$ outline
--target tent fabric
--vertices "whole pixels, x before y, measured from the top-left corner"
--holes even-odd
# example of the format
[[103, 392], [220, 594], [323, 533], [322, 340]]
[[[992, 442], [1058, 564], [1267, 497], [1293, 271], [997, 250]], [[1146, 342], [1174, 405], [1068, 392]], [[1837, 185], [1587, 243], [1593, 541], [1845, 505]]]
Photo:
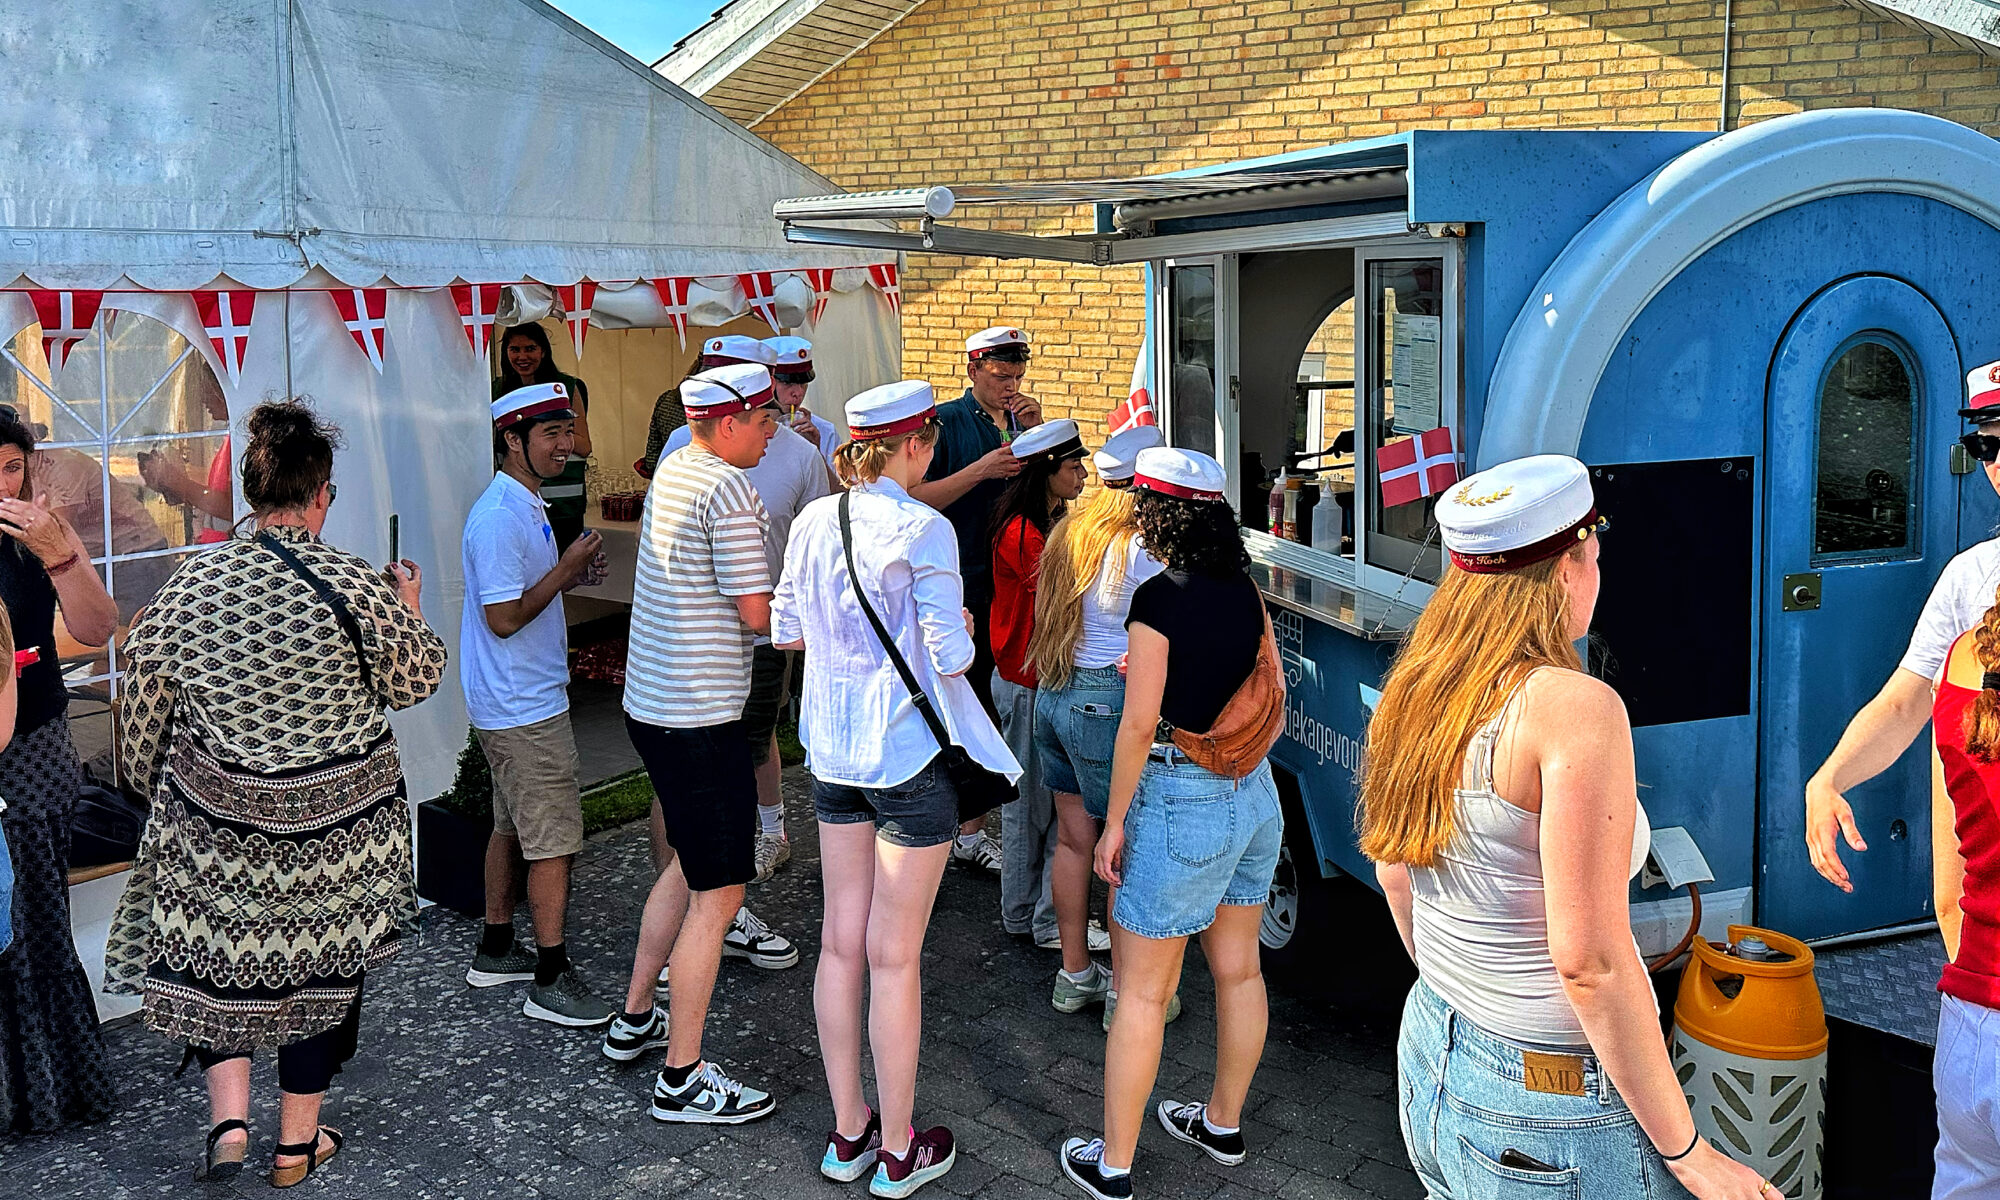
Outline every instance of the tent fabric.
[[770, 213], [775, 200], [838, 189], [538, 0], [90, 0], [72, 5], [12, 5], [0, 18], [0, 73], [35, 85], [0, 115], [0, 284], [75, 289], [286, 288], [310, 281], [365, 287], [532, 280], [553, 285], [867, 265], [883, 252], [789, 245]]

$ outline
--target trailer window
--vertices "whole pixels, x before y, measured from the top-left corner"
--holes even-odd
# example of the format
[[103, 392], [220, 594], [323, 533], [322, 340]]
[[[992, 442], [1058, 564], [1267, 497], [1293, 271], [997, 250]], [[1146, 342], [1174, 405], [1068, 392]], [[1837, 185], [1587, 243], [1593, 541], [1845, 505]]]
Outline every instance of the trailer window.
[[1843, 346], [1821, 382], [1817, 428], [1814, 527], [1814, 561], [1895, 556], [1912, 549], [1915, 423], [1918, 407], [1913, 373], [1904, 354], [1878, 334], [1865, 334]]
[[1433, 491], [1462, 451], [1446, 370], [1455, 359], [1445, 354], [1445, 268], [1441, 258], [1376, 260], [1366, 264], [1364, 377], [1366, 402], [1357, 441], [1368, 450], [1363, 455], [1368, 564], [1433, 580], [1442, 565], [1435, 534]]
[[1170, 444], [1212, 455], [1216, 454], [1215, 383], [1216, 319], [1214, 266], [1208, 265], [1172, 267], [1168, 283], [1171, 312]]

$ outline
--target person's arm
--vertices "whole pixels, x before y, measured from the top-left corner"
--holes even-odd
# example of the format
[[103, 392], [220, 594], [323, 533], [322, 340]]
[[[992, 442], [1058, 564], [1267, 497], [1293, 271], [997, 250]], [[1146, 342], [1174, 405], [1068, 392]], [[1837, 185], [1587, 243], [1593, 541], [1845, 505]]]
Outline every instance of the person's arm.
[[1955, 808], [1946, 788], [1941, 759], [1934, 744], [1931, 751], [1933, 785], [1931, 819], [1932, 835], [1933, 893], [1936, 914], [1948, 961], [1955, 961], [1960, 944], [1964, 915], [1961, 907], [1964, 887], [1965, 865], [1955, 827]]
[[575, 409], [573, 443], [572, 454], [580, 458], [588, 458], [592, 452], [592, 444], [588, 422], [588, 389], [580, 379], [574, 379], [574, 389], [578, 403]]
[[1169, 642], [1161, 632], [1137, 621], [1127, 624], [1129, 638], [1124, 706], [1115, 741], [1107, 817], [1093, 858], [1097, 875], [1113, 886], [1122, 884], [1122, 852], [1125, 841], [1125, 822], [1157, 730], [1166, 679]]
[[119, 613], [74, 529], [50, 511], [48, 496], [38, 496], [30, 502], [16, 498], [0, 500], [0, 533], [19, 540], [50, 572], [65, 628], [77, 642], [94, 647], [106, 645], [116, 631]]
[[949, 523], [941, 518], [931, 518], [913, 541], [906, 555], [911, 574], [911, 589], [925, 649], [935, 670], [943, 677], [961, 676], [970, 669], [977, 652], [966, 618], [962, 577], [959, 571], [956, 537]]
[[747, 595], [736, 595], [732, 597], [741, 621], [755, 634], [768, 635], [771, 627], [771, 614], [772, 592], [761, 592]]
[[912, 497], [940, 511], [962, 498], [974, 487], [985, 480], [1010, 478], [1020, 471], [1020, 462], [1004, 444], [960, 470], [915, 485], [910, 491]]
[[1407, 954], [1414, 960], [1413, 909], [1413, 895], [1408, 868], [1406, 864], [1377, 863], [1376, 868], [1377, 880], [1382, 889]]
[[[539, 617], [557, 597], [578, 581], [601, 546], [601, 534], [587, 529], [560, 557], [557, 565], [514, 597], [481, 603], [488, 628], [499, 638], [509, 638]], [[520, 548], [510, 541], [502, 542], [495, 557], [500, 568], [512, 565], [517, 571], [521, 558]], [[503, 581], [495, 580], [496, 587], [507, 590]]]
[[373, 685], [380, 701], [393, 711], [408, 708], [430, 697], [442, 683], [448, 654], [444, 641], [425, 621], [419, 608], [423, 574], [413, 561], [405, 559], [391, 566], [385, 575], [363, 570], [353, 586], [372, 625], [376, 643], [372, 664]]
[[740, 479], [740, 488], [718, 492], [714, 501], [717, 506], [707, 524], [712, 562], [719, 591], [733, 600], [740, 618], [753, 633], [764, 635], [770, 631], [773, 587], [764, 544], [770, 521], [759, 497], [747, 479]]
[[1859, 853], [1868, 849], [1844, 793], [1886, 770], [1905, 752], [1930, 720], [1932, 683], [1925, 677], [1899, 665], [1880, 690], [1851, 720], [1834, 750], [1806, 784], [1806, 838], [1812, 864], [1822, 876], [1845, 892], [1853, 892], [1852, 882], [1838, 851], [1838, 837], [1843, 836], [1850, 848]]
[[[1516, 753], [1533, 755], [1541, 782], [1540, 844], [1550, 956], [1591, 1048], [1653, 1146], [1663, 1155], [1677, 1155], [1696, 1139], [1696, 1128], [1661, 1035], [1654, 992], [1631, 935], [1627, 879], [1637, 806], [1636, 776], [1629, 722], [1621, 701], [1607, 684], [1575, 672], [1545, 672], [1529, 681]], [[1762, 1179], [1703, 1142], [1668, 1168], [1699, 1197], [1757, 1198]]]
[[802, 541], [795, 534], [787, 548], [785, 560], [771, 602], [771, 637], [774, 648], [783, 651], [805, 650], [803, 627], [798, 605], [796, 573], [800, 569]]
[[171, 581], [134, 623], [121, 655], [117, 750], [119, 771], [126, 786], [149, 798], [166, 757], [168, 724], [175, 705], [177, 685], [165, 670], [165, 653], [176, 641], [175, 633], [182, 625], [177, 591]]

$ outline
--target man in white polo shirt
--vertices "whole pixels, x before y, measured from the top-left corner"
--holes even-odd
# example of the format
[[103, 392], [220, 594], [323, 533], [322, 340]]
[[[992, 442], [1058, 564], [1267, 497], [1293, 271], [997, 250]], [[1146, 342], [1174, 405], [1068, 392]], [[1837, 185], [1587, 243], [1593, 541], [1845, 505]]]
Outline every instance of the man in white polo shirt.
[[[497, 475], [469, 513], [461, 550], [467, 598], [461, 625], [460, 672], [471, 721], [493, 779], [493, 827], [486, 858], [486, 928], [466, 982], [478, 988], [531, 979], [524, 1014], [572, 1028], [602, 1024], [617, 1010], [585, 987], [567, 960], [565, 927], [571, 859], [581, 850], [583, 834], [575, 745], [569, 719], [566, 625], [560, 595], [601, 570], [600, 537], [587, 531], [559, 555], [540, 491], [543, 483], [562, 474], [572, 446], [574, 419], [566, 384], [544, 383], [517, 389], [492, 402]], [[527, 892], [538, 952], [530, 956], [515, 943], [511, 924], [518, 891], [516, 857], [527, 860]]]
[[791, 430], [817, 447], [827, 465], [830, 474], [833, 470], [833, 455], [839, 444], [839, 434], [833, 423], [804, 407], [809, 387], [816, 377], [811, 341], [797, 336], [782, 336], [763, 340], [763, 344], [773, 353], [775, 361], [772, 365], [775, 392], [782, 418]]

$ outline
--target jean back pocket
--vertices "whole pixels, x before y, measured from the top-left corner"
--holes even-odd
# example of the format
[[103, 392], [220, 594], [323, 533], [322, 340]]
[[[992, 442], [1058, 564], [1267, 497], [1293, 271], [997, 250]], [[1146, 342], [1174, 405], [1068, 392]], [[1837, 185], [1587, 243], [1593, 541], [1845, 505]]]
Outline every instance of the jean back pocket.
[[1204, 796], [1165, 796], [1168, 853], [1173, 860], [1185, 866], [1200, 867], [1213, 863], [1229, 851], [1234, 840], [1237, 808], [1235, 792], [1228, 791]]
[[[1461, 1135], [1458, 1140], [1463, 1166], [1464, 1195], [1469, 1200], [1552, 1200], [1581, 1196], [1579, 1168], [1548, 1168], [1508, 1164], [1486, 1154]], [[1509, 1157], [1503, 1150], [1500, 1157]]]

